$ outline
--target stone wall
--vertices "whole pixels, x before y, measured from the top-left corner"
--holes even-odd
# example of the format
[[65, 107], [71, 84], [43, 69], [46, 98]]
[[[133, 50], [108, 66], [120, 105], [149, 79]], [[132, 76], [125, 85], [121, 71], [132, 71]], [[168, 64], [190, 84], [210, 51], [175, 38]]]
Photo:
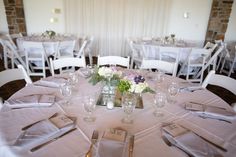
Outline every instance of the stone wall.
[[5, 9], [7, 18], [9, 33], [12, 34], [17, 33], [21, 33], [26, 34], [26, 27], [24, 11], [23, 4], [23, 0], [4, 0]]
[[224, 39], [228, 24], [231, 11], [234, 0], [213, 0], [212, 5], [211, 11], [208, 23], [208, 26], [205, 39], [206, 43], [208, 41], [213, 41], [219, 39], [225, 40]]

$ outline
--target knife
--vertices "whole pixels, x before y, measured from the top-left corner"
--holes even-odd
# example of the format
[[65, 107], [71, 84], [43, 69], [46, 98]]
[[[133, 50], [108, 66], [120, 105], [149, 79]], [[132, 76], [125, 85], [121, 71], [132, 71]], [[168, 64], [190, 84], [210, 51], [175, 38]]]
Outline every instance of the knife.
[[34, 147], [29, 151], [34, 152], [49, 144], [59, 139], [60, 138], [61, 138], [70, 133], [76, 130], [78, 128], [74, 128], [72, 129], [67, 131], [61, 135], [50, 140], [37, 146]]
[[134, 141], [134, 135], [132, 135], [129, 140], [129, 157], [132, 157], [133, 155]]

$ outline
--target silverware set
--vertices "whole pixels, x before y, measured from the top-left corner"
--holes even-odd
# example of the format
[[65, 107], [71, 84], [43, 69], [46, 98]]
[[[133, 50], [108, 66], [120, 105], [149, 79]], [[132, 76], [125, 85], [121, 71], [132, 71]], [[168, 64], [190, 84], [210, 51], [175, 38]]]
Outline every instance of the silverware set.
[[97, 130], [94, 130], [91, 138], [91, 142], [90, 147], [88, 151], [85, 156], [86, 157], [92, 157], [93, 151], [93, 145], [96, 144], [96, 143], [98, 139], [99, 134]]

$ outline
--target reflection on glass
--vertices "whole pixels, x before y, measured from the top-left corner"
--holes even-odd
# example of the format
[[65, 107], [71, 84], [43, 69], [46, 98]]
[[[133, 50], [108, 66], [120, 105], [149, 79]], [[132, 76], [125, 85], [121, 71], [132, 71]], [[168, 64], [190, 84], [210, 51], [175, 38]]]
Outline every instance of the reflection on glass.
[[164, 106], [166, 102], [166, 95], [163, 93], [159, 93], [161, 92], [157, 93], [154, 97], [154, 103], [156, 108], [155, 109], [154, 114], [153, 112], [154, 116], [159, 117], [163, 117], [164, 115], [160, 110], [160, 108], [164, 107]]

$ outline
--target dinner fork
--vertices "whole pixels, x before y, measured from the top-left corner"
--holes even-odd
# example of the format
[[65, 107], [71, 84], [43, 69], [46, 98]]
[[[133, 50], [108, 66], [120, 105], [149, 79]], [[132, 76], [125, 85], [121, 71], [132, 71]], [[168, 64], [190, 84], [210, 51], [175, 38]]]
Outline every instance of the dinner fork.
[[99, 134], [97, 130], [94, 130], [91, 138], [91, 142], [90, 147], [88, 151], [85, 156], [86, 157], [92, 157], [92, 151], [93, 145], [97, 142]]

